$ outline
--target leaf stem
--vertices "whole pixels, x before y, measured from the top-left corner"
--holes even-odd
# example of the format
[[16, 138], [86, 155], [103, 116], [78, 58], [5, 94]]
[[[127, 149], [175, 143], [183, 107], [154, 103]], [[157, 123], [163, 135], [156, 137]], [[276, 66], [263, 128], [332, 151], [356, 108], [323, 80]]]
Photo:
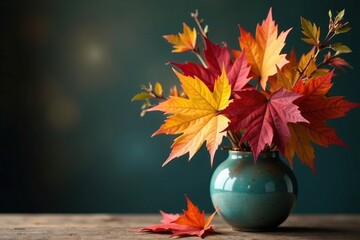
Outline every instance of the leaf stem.
[[191, 13], [191, 17], [193, 17], [200, 31], [203, 36], [207, 37], [207, 33], [202, 26], [201, 21], [200, 22], [198, 18], [199, 14], [199, 13], [197, 9], [196, 8], [195, 13]]
[[193, 52], [197, 57], [201, 63], [206, 69], [207, 67], [207, 65], [203, 59], [199, 52], [194, 50]]
[[229, 131], [227, 131], [227, 136], [229, 139], [233, 149], [238, 149], [238, 144], [237, 140], [236, 140], [234, 135], [233, 132]]
[[[202, 21], [198, 19], [199, 13], [197, 9], [196, 9], [194, 13], [191, 13], [191, 17], [194, 18], [194, 22], [195, 21], [202, 36], [207, 37], [207, 33], [204, 29], [202, 25]], [[199, 48], [197, 48], [193, 50], [193, 52], [197, 57], [201, 63], [205, 68], [207, 68], [207, 64], [206, 63], [202, 57], [200, 53], [200, 52]]]

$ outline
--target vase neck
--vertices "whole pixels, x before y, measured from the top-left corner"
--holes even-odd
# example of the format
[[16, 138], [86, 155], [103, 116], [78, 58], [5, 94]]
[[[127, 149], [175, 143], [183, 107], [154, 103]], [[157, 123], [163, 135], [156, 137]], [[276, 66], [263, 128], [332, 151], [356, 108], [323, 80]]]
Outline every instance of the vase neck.
[[[254, 156], [252, 152], [247, 152], [239, 151], [229, 150], [229, 154], [228, 159], [237, 160], [249, 160], [254, 161]], [[272, 151], [270, 152], [262, 152], [258, 155], [258, 159], [256, 160], [267, 159], [279, 159], [279, 152], [277, 151]]]

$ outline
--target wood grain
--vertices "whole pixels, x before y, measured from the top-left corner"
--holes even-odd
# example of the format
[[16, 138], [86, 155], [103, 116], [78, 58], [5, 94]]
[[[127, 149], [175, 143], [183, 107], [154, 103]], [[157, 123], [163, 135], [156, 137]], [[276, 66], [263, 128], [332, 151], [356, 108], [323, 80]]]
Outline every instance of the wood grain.
[[[100, 214], [0, 214], [0, 239], [91, 239], [169, 239], [169, 234], [156, 234], [132, 231], [160, 221], [160, 215], [130, 215], [120, 214], [116, 215]], [[250, 240], [294, 239], [349, 239], [353, 240], [360, 239], [360, 215], [293, 215], [275, 231], [255, 233], [234, 231], [229, 227], [217, 216], [214, 221], [215, 229], [219, 234], [205, 236], [207, 239], [234, 239]], [[186, 238], [187, 239], [200, 239], [194, 237]]]

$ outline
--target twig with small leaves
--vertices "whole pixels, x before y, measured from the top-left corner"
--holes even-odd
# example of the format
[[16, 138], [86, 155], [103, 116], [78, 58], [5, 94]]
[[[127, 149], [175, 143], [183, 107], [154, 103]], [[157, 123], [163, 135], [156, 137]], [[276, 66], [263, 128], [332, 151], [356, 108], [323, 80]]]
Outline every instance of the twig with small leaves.
[[346, 10], [342, 10], [333, 18], [332, 12], [330, 10], [328, 13], [330, 19], [329, 22], [328, 31], [323, 41], [320, 43], [320, 29], [316, 25], [305, 19], [301, 18], [302, 31], [307, 38], [303, 38], [304, 41], [313, 45], [314, 51], [314, 55], [309, 58], [303, 69], [296, 69], [299, 73], [298, 81], [302, 79], [312, 60], [315, 64], [318, 56], [321, 51], [328, 49], [336, 51], [333, 55], [329, 52], [321, 63], [316, 64], [316, 67], [319, 68], [325, 65], [334, 65], [340, 68], [343, 66], [351, 67], [346, 61], [342, 59], [338, 59], [338, 66], [333, 63], [337, 56], [343, 53], [350, 53], [351, 49], [345, 45], [338, 43], [330, 44], [330, 42], [336, 35], [350, 31], [351, 28], [348, 26], [349, 22], [343, 22], [345, 11]]

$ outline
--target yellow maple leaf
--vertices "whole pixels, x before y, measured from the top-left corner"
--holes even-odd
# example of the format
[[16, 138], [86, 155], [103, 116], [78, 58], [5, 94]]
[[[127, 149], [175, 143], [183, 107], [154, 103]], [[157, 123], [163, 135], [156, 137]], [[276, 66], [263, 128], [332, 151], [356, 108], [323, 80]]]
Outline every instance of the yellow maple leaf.
[[241, 49], [245, 52], [248, 63], [251, 67], [253, 77], [259, 77], [259, 81], [263, 89], [265, 90], [268, 77], [273, 75], [277, 73], [277, 67], [281, 68], [288, 62], [285, 58], [286, 54], [280, 54], [280, 53], [284, 46], [286, 37], [291, 29], [289, 29], [285, 32], [281, 32], [278, 37], [278, 27], [273, 20], [272, 15], [272, 11], [270, 8], [267, 18], [263, 21], [261, 25], [257, 25], [255, 40], [252, 35], [240, 27], [241, 36], [239, 39]]
[[[300, 71], [304, 71], [303, 76], [309, 79], [312, 75], [317, 69], [316, 62], [315, 63], [314, 53], [315, 49], [314, 48], [307, 53], [302, 55], [299, 62], [298, 66], [298, 70]], [[305, 72], [304, 70], [305, 68]], [[305, 82], [307, 82], [306, 80]]]
[[314, 48], [307, 53], [302, 55], [298, 62], [294, 48], [286, 58], [289, 62], [282, 67], [281, 69], [277, 68], [277, 75], [269, 77], [270, 88], [270, 92], [275, 92], [278, 88], [283, 87], [290, 91], [300, 78], [300, 72], [304, 71], [303, 72], [301, 77], [302, 81], [306, 83], [311, 77], [315, 77], [322, 76], [329, 72], [329, 70], [325, 68], [321, 69], [318, 69], [314, 58]]
[[175, 158], [183, 155], [189, 152], [189, 161], [205, 141], [208, 150], [210, 154], [212, 166], [214, 156], [219, 144], [221, 144], [223, 136], [227, 133], [222, 131], [228, 126], [228, 119], [223, 115], [217, 113], [226, 108], [231, 101], [229, 100], [231, 93], [231, 86], [226, 75], [224, 68], [221, 75], [215, 82], [213, 93], [198, 77], [193, 78], [188, 76], [183, 75], [174, 70], [182, 85], [182, 87], [188, 98], [172, 96], [167, 100], [148, 110], [149, 111], [162, 111], [166, 114], [170, 114], [165, 121], [165, 122], [152, 136], [163, 133], [168, 134], [183, 134], [176, 138], [172, 146], [172, 150], [168, 158], [164, 163], [163, 166]]
[[313, 48], [307, 53], [302, 55], [299, 62], [297, 70], [303, 72], [302, 81], [306, 83], [312, 77], [317, 77], [325, 75], [329, 72], [329, 69], [325, 68], [319, 68], [316, 64], [315, 53], [315, 48]]
[[196, 45], [196, 41], [197, 35], [195, 27], [191, 30], [189, 26], [186, 25], [186, 23], [183, 23], [183, 33], [178, 33], [178, 35], [174, 34], [169, 35], [165, 35], [163, 36], [169, 43], [173, 45], [174, 50], [173, 48], [172, 52], [176, 52], [178, 53], [182, 52], [191, 51], [195, 49]]
[[273, 92], [282, 87], [290, 91], [293, 87], [297, 81], [299, 76], [299, 72], [297, 71], [298, 65], [299, 64], [296, 55], [294, 48], [291, 52], [286, 58], [289, 62], [282, 67], [281, 69], [277, 68], [277, 73], [276, 77], [274, 76], [269, 77], [270, 88], [270, 92]]

